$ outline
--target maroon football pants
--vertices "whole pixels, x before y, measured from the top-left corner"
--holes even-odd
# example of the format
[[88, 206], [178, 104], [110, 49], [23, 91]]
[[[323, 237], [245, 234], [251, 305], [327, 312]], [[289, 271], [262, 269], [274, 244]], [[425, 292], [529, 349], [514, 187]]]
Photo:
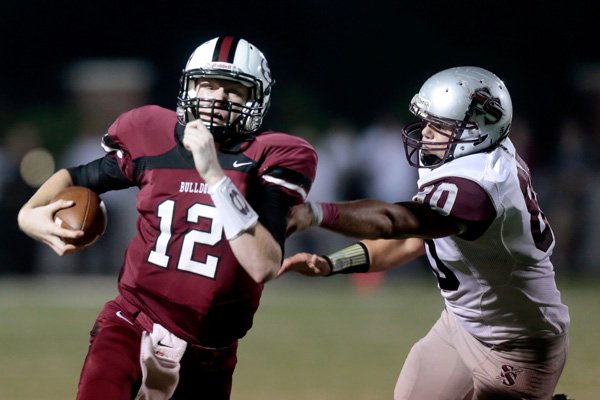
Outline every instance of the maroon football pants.
[[[117, 301], [108, 301], [99, 315], [90, 334], [90, 344], [81, 374], [77, 398], [79, 400], [127, 400], [135, 398], [140, 386], [142, 375], [140, 363], [140, 347], [142, 331], [149, 330], [146, 323], [140, 323], [139, 318], [134, 318]], [[237, 361], [236, 353], [237, 343], [229, 347], [222, 349], [209, 349], [189, 344], [181, 361], [179, 384], [172, 399], [192, 399], [225, 400], [230, 398], [233, 372]]]

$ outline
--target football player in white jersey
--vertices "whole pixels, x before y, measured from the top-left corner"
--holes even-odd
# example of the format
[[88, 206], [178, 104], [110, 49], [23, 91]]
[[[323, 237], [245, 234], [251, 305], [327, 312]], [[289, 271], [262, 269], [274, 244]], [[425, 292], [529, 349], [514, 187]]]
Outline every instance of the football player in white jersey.
[[410, 103], [410, 110], [418, 119], [402, 130], [408, 162], [419, 169], [418, 191], [412, 201], [392, 204], [374, 200], [362, 200], [340, 203], [305, 203], [293, 209], [288, 222], [289, 232], [318, 226], [364, 240], [327, 256], [300, 253], [285, 259], [279, 274], [294, 271], [311, 276], [327, 276], [339, 273], [374, 272], [393, 268], [426, 253], [446, 305], [441, 316], [428, 333], [414, 345], [405, 361], [394, 391], [395, 400], [472, 399], [551, 399], [567, 357], [569, 317], [568, 308], [562, 303], [550, 257], [554, 246], [553, 233], [537, 202], [528, 167], [518, 155], [508, 136], [512, 117], [512, 102], [506, 86], [496, 75], [479, 67], [456, 67], [436, 73], [426, 81]]

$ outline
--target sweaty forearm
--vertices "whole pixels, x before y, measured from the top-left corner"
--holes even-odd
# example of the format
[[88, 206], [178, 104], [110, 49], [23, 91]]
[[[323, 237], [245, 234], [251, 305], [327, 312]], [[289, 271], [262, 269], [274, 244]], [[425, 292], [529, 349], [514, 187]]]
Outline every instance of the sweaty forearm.
[[67, 187], [73, 185], [71, 177], [69, 173], [66, 169], [61, 169], [52, 175], [34, 194], [25, 204], [22, 208], [31, 208], [46, 205], [62, 190]]
[[254, 280], [259, 283], [264, 283], [274, 278], [280, 268], [282, 257], [282, 252], [281, 248], [268, 231], [262, 224], [258, 223], [253, 229], [245, 232], [229, 242], [232, 250], [239, 263]]
[[[349, 236], [364, 239], [401, 239], [413, 237], [420, 238], [435, 238], [460, 233], [462, 228], [459, 222], [452, 218], [444, 216], [437, 211], [432, 209], [428, 206], [415, 202], [388, 203], [376, 200], [357, 200], [357, 201], [334, 203], [319, 203], [311, 204], [310, 208], [313, 215], [317, 212], [312, 224]], [[318, 215], [320, 211], [323, 215]]]
[[329, 275], [338, 274], [344, 274], [360, 272], [381, 272], [398, 267], [424, 254], [424, 245], [422, 239], [414, 238], [406, 239], [394, 239], [364, 240], [322, 257], [328, 262], [331, 269]]
[[418, 227], [418, 222], [407, 208], [399, 204], [392, 204], [374, 200], [359, 200], [350, 202], [336, 203], [326, 203], [321, 206], [324, 214], [319, 226], [352, 237], [373, 239], [386, 238], [402, 238], [407, 237]]
[[408, 238], [406, 239], [395, 239], [363, 240], [362, 242], [368, 250], [370, 257], [370, 272], [386, 271], [400, 266], [424, 254], [425, 252], [423, 240], [418, 238]]

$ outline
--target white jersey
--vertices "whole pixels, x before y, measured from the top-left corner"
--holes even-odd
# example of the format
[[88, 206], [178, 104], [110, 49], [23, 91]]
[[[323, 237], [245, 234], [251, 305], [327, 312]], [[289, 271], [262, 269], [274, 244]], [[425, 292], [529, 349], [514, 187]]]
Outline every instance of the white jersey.
[[427, 241], [427, 255], [432, 268], [438, 279], [441, 292], [447, 307], [473, 336], [488, 344], [496, 344], [509, 340], [530, 337], [548, 337], [565, 333], [569, 325], [568, 309], [562, 302], [555, 283], [553, 266], [550, 259], [554, 243], [553, 233], [537, 203], [526, 164], [517, 155], [514, 147], [508, 139], [501, 146], [489, 153], [479, 153], [461, 157], [432, 170], [420, 169], [419, 190], [415, 200], [429, 205], [443, 214], [461, 219], [469, 228], [462, 234]]

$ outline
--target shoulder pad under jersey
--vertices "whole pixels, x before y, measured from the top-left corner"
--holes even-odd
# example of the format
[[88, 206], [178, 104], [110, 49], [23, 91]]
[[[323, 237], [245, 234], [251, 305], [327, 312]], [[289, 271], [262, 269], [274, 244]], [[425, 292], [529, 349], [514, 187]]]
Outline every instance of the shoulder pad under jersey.
[[143, 156], [149, 156], [161, 154], [167, 151], [176, 145], [175, 134], [175, 129], [177, 122], [177, 117], [175, 112], [158, 106], [151, 105], [138, 108], [128, 111], [120, 115], [110, 127], [107, 133], [103, 139], [103, 146], [106, 151], [121, 151], [127, 153], [133, 159]]

